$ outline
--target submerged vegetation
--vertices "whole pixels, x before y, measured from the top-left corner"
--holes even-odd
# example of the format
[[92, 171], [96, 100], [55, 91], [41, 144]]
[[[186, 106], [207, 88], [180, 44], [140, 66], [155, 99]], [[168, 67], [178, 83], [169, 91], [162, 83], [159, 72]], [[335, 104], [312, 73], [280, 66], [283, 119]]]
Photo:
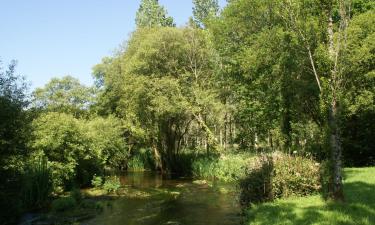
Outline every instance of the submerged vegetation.
[[[343, 185], [342, 169], [346, 166], [374, 166], [375, 160], [375, 120], [375, 2], [370, 0], [269, 0], [232, 0], [220, 11], [217, 0], [194, 0], [193, 16], [185, 26], [178, 27], [157, 0], [142, 0], [136, 16], [136, 28], [125, 44], [92, 68], [95, 86], [87, 87], [71, 76], [55, 78], [29, 95], [25, 78], [16, 75], [16, 62], [0, 70], [0, 224], [15, 224], [24, 211], [45, 211], [46, 221], [72, 223], [93, 217], [104, 208], [100, 200], [115, 197], [146, 199], [152, 196], [169, 196], [162, 200], [155, 198], [153, 204], [177, 204], [179, 200], [185, 203], [190, 191], [213, 189], [219, 194], [232, 196], [233, 192], [222, 187], [215, 189], [215, 182], [232, 182], [238, 186], [239, 199], [243, 212], [249, 211], [248, 220], [255, 224], [345, 224], [370, 224], [374, 217], [372, 168], [360, 169], [347, 169]], [[132, 185], [124, 186], [118, 175], [126, 171], [152, 171], [174, 178], [194, 179], [165, 190], [159, 179], [155, 189], [133, 189]], [[190, 187], [182, 196], [179, 188]], [[179, 224], [168, 220], [166, 224]]]

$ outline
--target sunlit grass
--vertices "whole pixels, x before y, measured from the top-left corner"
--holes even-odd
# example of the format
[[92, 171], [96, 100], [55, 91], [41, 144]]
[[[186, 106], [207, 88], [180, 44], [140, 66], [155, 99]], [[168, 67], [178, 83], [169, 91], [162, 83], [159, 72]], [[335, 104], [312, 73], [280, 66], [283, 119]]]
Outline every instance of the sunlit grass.
[[344, 189], [346, 201], [343, 203], [326, 202], [318, 195], [306, 197], [282, 199], [271, 203], [267, 203], [253, 206], [248, 212], [248, 224], [268, 225], [269, 224], [317, 224], [330, 225], [334, 224], [357, 225], [370, 225], [375, 223], [375, 167], [369, 168], [351, 168], [345, 169]]

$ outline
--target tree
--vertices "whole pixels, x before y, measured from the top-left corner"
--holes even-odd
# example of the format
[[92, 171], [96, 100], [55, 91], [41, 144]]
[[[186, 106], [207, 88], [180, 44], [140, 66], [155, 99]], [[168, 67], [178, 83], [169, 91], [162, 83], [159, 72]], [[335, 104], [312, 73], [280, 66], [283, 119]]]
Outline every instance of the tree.
[[88, 147], [93, 154], [100, 160], [99, 162], [100, 168], [104, 165], [111, 168], [121, 170], [125, 168], [127, 160], [128, 160], [131, 147], [127, 144], [124, 138], [124, 132], [123, 127], [121, 121], [113, 116], [109, 116], [107, 117], [95, 117], [89, 120], [84, 122], [83, 126], [84, 128], [83, 132], [85, 137], [88, 141]]
[[90, 107], [93, 102], [94, 96], [94, 89], [85, 86], [80, 84], [79, 80], [70, 76], [66, 76], [62, 78], [54, 78], [42, 88], [37, 88], [33, 93], [33, 106], [36, 108], [48, 111], [58, 112], [62, 112], [72, 114], [76, 117], [82, 116], [86, 114]]
[[156, 159], [160, 159], [159, 166], [166, 170], [179, 173], [184, 172], [178, 162], [182, 149], [189, 147], [186, 140], [189, 136], [191, 146], [194, 139], [193, 131], [199, 131], [200, 138], [213, 148], [216, 142], [215, 135], [210, 124], [211, 121], [220, 110], [217, 95], [214, 84], [215, 72], [214, 68], [215, 62], [214, 53], [210, 45], [209, 40], [204, 31], [188, 28], [181, 29], [173, 28], [138, 29], [132, 36], [123, 52], [113, 59], [104, 76], [105, 84], [105, 95], [113, 100], [113, 112], [122, 119], [127, 131], [129, 141], [141, 145], [150, 146], [153, 150]]
[[136, 24], [138, 28], [152, 27], [156, 27], [160, 26], [165, 27], [171, 27], [175, 26], [174, 21], [173, 23], [173, 18], [169, 16], [167, 16], [167, 12], [163, 7], [159, 5], [158, 0], [142, 0], [139, 8], [136, 14]]
[[231, 1], [223, 11], [220, 17], [209, 24], [208, 29], [213, 35], [215, 46], [221, 57], [221, 71], [223, 80], [222, 85], [226, 85], [235, 112], [234, 116], [238, 130], [237, 141], [246, 149], [259, 149], [268, 148], [289, 151], [293, 149], [304, 149], [307, 144], [306, 151], [310, 151], [309, 146], [314, 146], [319, 140], [306, 134], [306, 130], [302, 128], [304, 124], [310, 124], [315, 128], [310, 131], [314, 136], [320, 132], [318, 126], [321, 122], [319, 106], [319, 91], [315, 84], [312, 71], [306, 70], [310, 65], [303, 52], [304, 48], [299, 42], [295, 34], [284, 29], [284, 24], [279, 11], [278, 1], [252, 1], [240, 0], [238, 1]]
[[[327, 121], [330, 144], [331, 168], [330, 188], [329, 193], [332, 198], [339, 201], [344, 200], [342, 177], [342, 152], [341, 121], [340, 121], [342, 110], [341, 106], [344, 87], [344, 82], [342, 62], [343, 54], [345, 52], [347, 37], [347, 28], [349, 24], [351, 3], [344, 0], [336, 1], [321, 1], [322, 9], [320, 12], [321, 18], [315, 18], [311, 16], [307, 18], [298, 15], [307, 15], [303, 5], [293, 1], [283, 2], [282, 8], [286, 14], [284, 18], [288, 26], [287, 28], [292, 30], [297, 33], [306, 50], [316, 81], [318, 87], [322, 97], [322, 101], [326, 104], [328, 113]], [[324, 19], [329, 22], [326, 25], [326, 42], [321, 42], [317, 52], [321, 51], [326, 57], [324, 61], [328, 63], [327, 70], [317, 68], [317, 54], [314, 55], [314, 49], [312, 49], [312, 41], [315, 35], [308, 31], [308, 27], [314, 19]], [[334, 14], [336, 13], [338, 17], [335, 21]], [[324, 73], [323, 77], [320, 73]]]
[[360, 14], [354, 15], [348, 28], [347, 35], [346, 49], [344, 49], [342, 67], [346, 85], [344, 87], [342, 105], [342, 118], [343, 116], [342, 128], [343, 150], [344, 162], [346, 166], [372, 166], [375, 162], [375, 142], [372, 136], [375, 131], [375, 77], [375, 30], [373, 25], [375, 22], [375, 6], [373, 9]]
[[9, 164], [12, 160], [15, 164], [17, 158], [25, 154], [25, 141], [27, 140], [25, 136], [26, 121], [26, 115], [24, 112], [24, 108], [28, 106], [27, 96], [26, 92], [28, 87], [23, 77], [15, 75], [16, 62], [13, 60], [6, 71], [0, 71], [0, 143], [0, 147], [2, 156], [0, 160], [1, 169], [10, 168], [16, 169], [18, 165]]
[[102, 174], [105, 166], [115, 169], [121, 168], [125, 163], [129, 154], [128, 149], [123, 138], [123, 129], [120, 121], [112, 117], [104, 118], [96, 117], [90, 120], [82, 119], [76, 119], [73, 115], [59, 112], [47, 112], [39, 115], [33, 122], [32, 140], [29, 143], [34, 150], [34, 154], [44, 156], [48, 159], [48, 164], [51, 168], [54, 187], [57, 190], [71, 187], [73, 184], [80, 185], [89, 185], [93, 174]]
[[1, 207], [0, 217], [1, 225], [7, 221], [14, 222], [20, 212], [20, 204], [21, 174], [25, 160], [29, 153], [27, 147], [27, 143], [29, 135], [29, 118], [25, 110], [28, 105], [27, 97], [27, 90], [28, 86], [24, 78], [16, 74], [16, 61], [12, 61], [6, 70], [0, 67], [0, 209]]
[[193, 8], [193, 13], [194, 21], [198, 26], [199, 27], [203, 27], [207, 21], [207, 19], [217, 16], [219, 11], [219, 7], [218, 0], [193, 0], [194, 7]]

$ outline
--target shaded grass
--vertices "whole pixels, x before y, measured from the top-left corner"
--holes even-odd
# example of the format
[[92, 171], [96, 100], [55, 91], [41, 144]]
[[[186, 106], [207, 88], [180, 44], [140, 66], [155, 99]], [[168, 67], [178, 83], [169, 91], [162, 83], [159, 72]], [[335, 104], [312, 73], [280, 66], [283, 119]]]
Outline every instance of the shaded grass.
[[336, 203], [329, 201], [324, 201], [321, 196], [317, 195], [307, 197], [291, 198], [279, 200], [271, 203], [266, 203], [252, 206], [247, 212], [247, 220], [246, 224], [268, 225], [269, 224], [318, 224], [329, 225], [333, 224], [352, 225], [368, 225], [375, 224], [375, 167], [369, 168], [351, 168], [345, 169], [344, 190], [346, 199], [345, 203]]

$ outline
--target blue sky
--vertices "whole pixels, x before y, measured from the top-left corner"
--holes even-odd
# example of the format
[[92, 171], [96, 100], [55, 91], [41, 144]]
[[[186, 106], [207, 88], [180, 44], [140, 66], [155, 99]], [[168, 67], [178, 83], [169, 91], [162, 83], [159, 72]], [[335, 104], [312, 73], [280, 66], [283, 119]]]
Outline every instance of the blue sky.
[[[31, 89], [43, 86], [53, 77], [61, 77], [65, 75], [71, 75], [80, 79], [82, 83], [88, 85], [92, 84], [91, 71], [92, 67], [101, 61], [104, 56], [109, 56], [120, 44], [126, 40], [130, 32], [135, 29], [135, 16], [140, 0], [0, 0], [0, 58], [4, 66], [14, 59], [18, 61], [17, 72], [25, 76], [32, 84]], [[192, 13], [192, 0], [159, 0], [178, 25], [185, 25]], [[221, 6], [225, 5], [226, 0], [219, 0]]]

